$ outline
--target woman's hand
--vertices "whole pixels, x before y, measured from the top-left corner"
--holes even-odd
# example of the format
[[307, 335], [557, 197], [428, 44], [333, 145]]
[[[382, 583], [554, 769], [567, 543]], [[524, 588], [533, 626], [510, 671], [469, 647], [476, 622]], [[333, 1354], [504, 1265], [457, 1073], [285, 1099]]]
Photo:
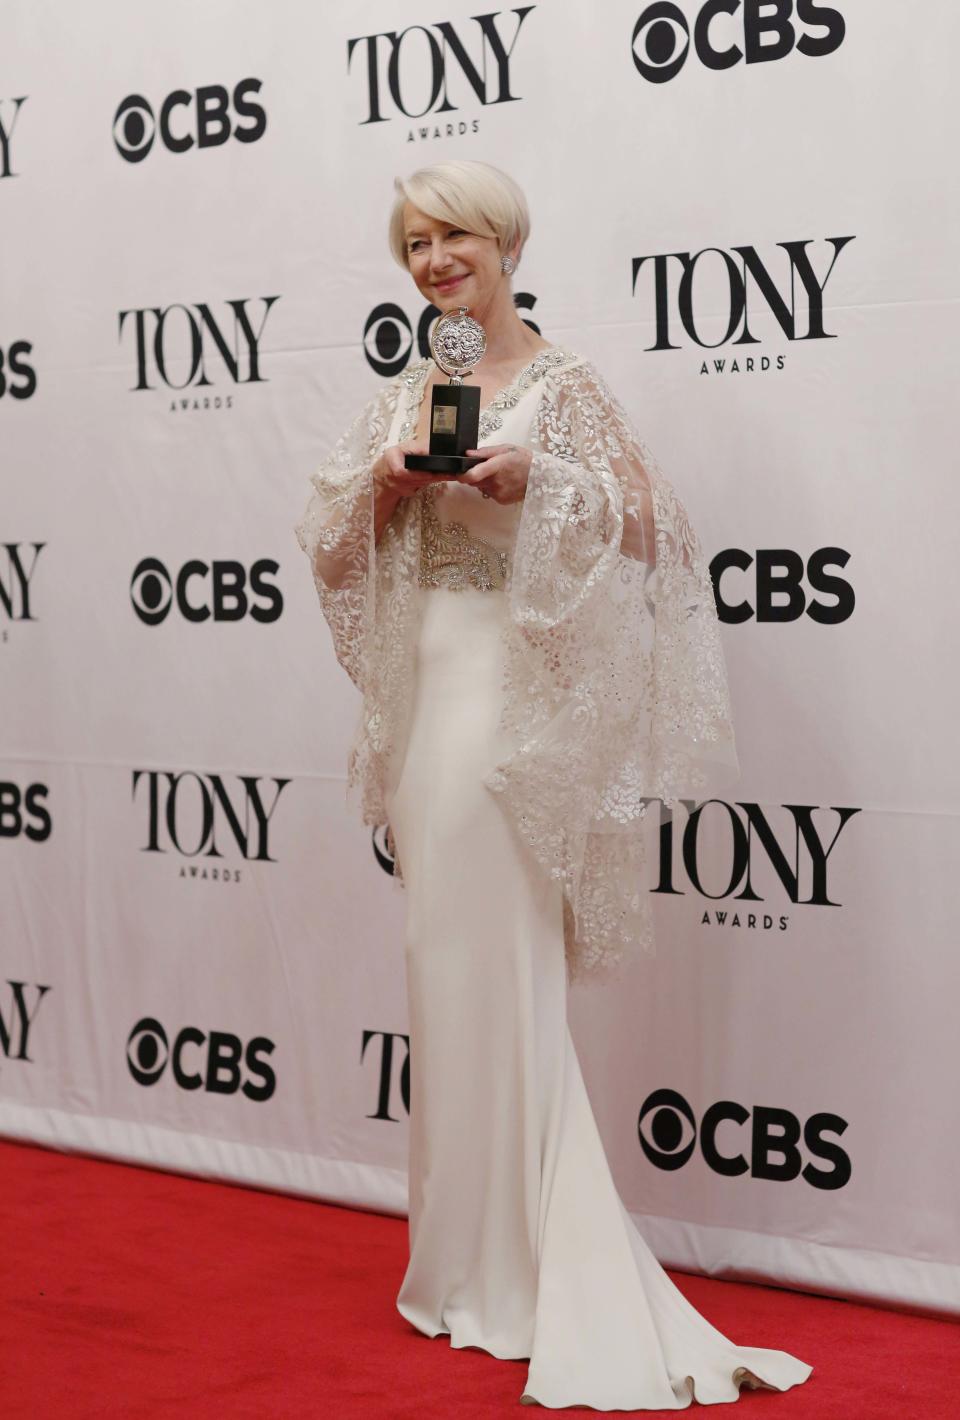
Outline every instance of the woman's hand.
[[406, 469], [403, 458], [407, 453], [425, 454], [430, 452], [425, 445], [416, 442], [387, 447], [375, 462], [372, 469], [374, 496], [374, 541], [378, 543], [401, 499], [411, 496], [444, 476]]
[[504, 505], [520, 501], [524, 498], [532, 460], [532, 452], [525, 447], [509, 444], [502, 444], [467, 451], [469, 456], [479, 455], [484, 461], [458, 477], [460, 482], [477, 486], [483, 494]]
[[403, 458], [407, 454], [426, 454], [430, 451], [424, 443], [411, 443], [387, 447], [376, 461], [372, 469], [375, 488], [381, 491], [388, 500], [393, 500], [394, 504], [402, 498], [409, 497], [424, 487], [433, 484], [446, 476], [406, 469]]

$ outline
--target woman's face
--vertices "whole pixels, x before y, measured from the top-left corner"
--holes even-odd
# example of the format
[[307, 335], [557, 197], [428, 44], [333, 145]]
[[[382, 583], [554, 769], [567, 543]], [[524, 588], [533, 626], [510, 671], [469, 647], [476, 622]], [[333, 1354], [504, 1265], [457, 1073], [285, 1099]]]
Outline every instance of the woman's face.
[[475, 235], [452, 224], [430, 217], [408, 202], [404, 209], [404, 224], [408, 262], [411, 275], [424, 298], [443, 312], [465, 306], [475, 315], [487, 309], [503, 282], [498, 245], [494, 238]]

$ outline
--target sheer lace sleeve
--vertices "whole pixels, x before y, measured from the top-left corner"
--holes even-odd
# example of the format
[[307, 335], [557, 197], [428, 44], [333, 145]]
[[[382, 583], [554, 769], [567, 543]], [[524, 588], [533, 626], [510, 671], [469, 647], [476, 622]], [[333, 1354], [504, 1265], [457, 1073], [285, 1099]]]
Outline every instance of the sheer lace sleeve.
[[385, 443], [397, 395], [396, 385], [381, 390], [359, 413], [315, 473], [311, 475], [312, 490], [305, 511], [295, 530], [300, 545], [309, 558], [322, 609], [330, 629], [338, 659], [358, 687], [363, 689], [364, 648], [368, 617], [368, 578], [374, 553], [372, 466]]
[[[347, 767], [347, 792], [359, 791], [363, 821], [374, 826], [386, 824], [384, 788], [395, 751], [402, 742], [409, 708], [416, 629], [416, 578], [420, 540], [419, 506], [416, 499], [403, 499], [377, 542], [372, 468], [386, 444], [404, 381], [403, 376], [387, 384], [362, 410], [314, 474], [308, 504], [294, 532], [310, 561], [314, 582], [339, 661], [363, 696]], [[399, 861], [394, 874], [402, 881]]]
[[495, 770], [487, 785], [503, 797], [523, 836], [548, 871], [565, 887], [570, 975], [599, 974], [632, 948], [653, 948], [648, 888], [644, 875], [645, 814], [656, 800], [669, 812], [679, 798], [700, 798], [733, 782], [738, 772], [718, 618], [706, 561], [684, 507], [595, 369], [581, 361], [548, 377], [540, 401], [532, 440], [534, 452], [510, 576], [504, 723], [516, 736], [521, 749]]

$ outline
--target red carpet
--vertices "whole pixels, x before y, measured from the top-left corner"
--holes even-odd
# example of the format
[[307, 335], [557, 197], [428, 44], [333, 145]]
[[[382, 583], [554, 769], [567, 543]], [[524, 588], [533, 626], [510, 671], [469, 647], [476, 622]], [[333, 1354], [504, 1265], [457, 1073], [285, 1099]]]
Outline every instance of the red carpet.
[[[0, 1415], [5, 1420], [109, 1420], [298, 1420], [391, 1417], [407, 1420], [599, 1413], [585, 1408], [555, 1412], [519, 1405], [526, 1363], [499, 1361], [477, 1350], [451, 1351], [447, 1340], [422, 1338], [399, 1315], [393, 1305], [407, 1255], [405, 1221], [0, 1141]], [[956, 1420], [960, 1413], [960, 1328], [952, 1323], [784, 1291], [681, 1276], [675, 1278], [695, 1306], [736, 1342], [788, 1349], [816, 1367], [807, 1384], [783, 1395], [744, 1392], [731, 1417], [774, 1420]], [[691, 1406], [690, 1414], [719, 1412]]]

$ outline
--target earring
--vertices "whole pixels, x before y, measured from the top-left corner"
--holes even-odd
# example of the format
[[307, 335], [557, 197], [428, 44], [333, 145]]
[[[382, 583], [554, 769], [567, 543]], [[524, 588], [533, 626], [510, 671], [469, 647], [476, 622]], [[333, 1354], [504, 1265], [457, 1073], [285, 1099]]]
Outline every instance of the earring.
[[501, 259], [501, 269], [504, 274], [509, 275], [513, 273], [516, 269], [516, 262], [509, 256], [503, 256]]

